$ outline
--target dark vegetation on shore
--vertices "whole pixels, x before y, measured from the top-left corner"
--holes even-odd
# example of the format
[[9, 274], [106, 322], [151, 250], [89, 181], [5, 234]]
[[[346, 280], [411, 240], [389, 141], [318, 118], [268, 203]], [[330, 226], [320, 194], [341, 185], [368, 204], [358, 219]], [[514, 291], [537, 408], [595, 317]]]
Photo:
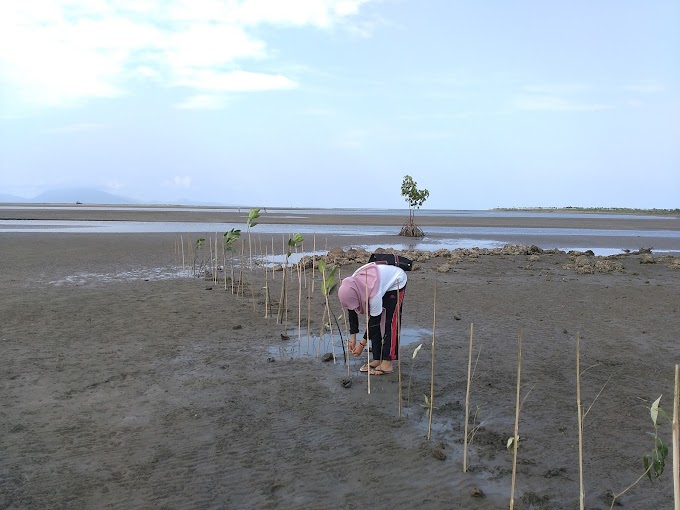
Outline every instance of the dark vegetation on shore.
[[492, 209], [498, 211], [525, 211], [548, 212], [573, 212], [596, 213], [636, 214], [673, 215], [680, 215], [680, 208], [670, 209], [646, 209], [615, 207], [587, 207], [568, 206], [564, 207], [500, 207]]

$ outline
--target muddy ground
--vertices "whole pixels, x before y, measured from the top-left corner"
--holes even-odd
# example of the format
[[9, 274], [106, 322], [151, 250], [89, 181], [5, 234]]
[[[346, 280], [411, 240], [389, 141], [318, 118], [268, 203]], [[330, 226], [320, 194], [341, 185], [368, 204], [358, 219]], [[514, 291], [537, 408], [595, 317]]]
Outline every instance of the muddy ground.
[[[266, 273], [274, 318], [265, 318], [264, 269], [245, 270], [243, 295], [232, 295], [231, 283], [192, 276], [177, 254], [175, 234], [22, 234], [0, 233], [0, 341], [0, 508], [154, 508], [183, 509], [234, 508], [460, 508], [483, 509], [508, 508], [511, 488], [512, 456], [505, 446], [514, 429], [518, 340], [522, 336], [521, 407], [515, 497], [517, 509], [577, 509], [579, 488], [576, 388], [576, 337], [581, 337], [582, 398], [585, 416], [583, 463], [587, 509], [609, 508], [610, 492], [621, 492], [644, 472], [642, 458], [653, 446], [649, 405], [662, 394], [661, 406], [671, 412], [674, 365], [680, 362], [680, 270], [674, 257], [632, 253], [617, 259], [577, 258], [566, 253], [468, 252], [422, 260], [409, 275], [403, 318], [404, 338], [401, 355], [401, 391], [397, 373], [369, 379], [358, 371], [361, 360], [343, 361], [338, 333], [334, 326], [337, 363], [321, 361], [319, 354], [332, 351], [327, 332], [317, 354], [324, 308], [318, 272], [290, 273], [287, 313], [277, 322], [282, 272]], [[618, 499], [625, 509], [672, 508], [672, 469], [670, 455], [664, 473], [654, 484], [645, 479]], [[470, 428], [476, 430], [468, 455], [469, 472], [462, 473], [468, 348], [472, 323], [476, 370], [471, 390]], [[434, 407], [431, 434], [423, 395], [430, 395], [433, 340], [434, 344]], [[660, 437], [670, 444], [671, 425], [661, 420]], [[349, 275], [359, 264], [341, 265], [341, 276]], [[331, 295], [330, 307], [339, 316], [337, 296]], [[342, 248], [342, 237], [329, 242]]]

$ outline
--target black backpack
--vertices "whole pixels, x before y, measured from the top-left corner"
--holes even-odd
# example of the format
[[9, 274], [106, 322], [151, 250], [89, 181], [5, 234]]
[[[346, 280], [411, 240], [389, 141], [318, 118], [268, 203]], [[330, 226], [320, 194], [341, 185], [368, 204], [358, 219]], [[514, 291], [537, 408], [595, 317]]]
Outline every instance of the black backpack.
[[384, 264], [396, 266], [400, 268], [405, 271], [411, 271], [413, 266], [413, 261], [405, 257], [390, 253], [372, 253], [369, 258], [369, 263], [374, 262], [378, 264]]

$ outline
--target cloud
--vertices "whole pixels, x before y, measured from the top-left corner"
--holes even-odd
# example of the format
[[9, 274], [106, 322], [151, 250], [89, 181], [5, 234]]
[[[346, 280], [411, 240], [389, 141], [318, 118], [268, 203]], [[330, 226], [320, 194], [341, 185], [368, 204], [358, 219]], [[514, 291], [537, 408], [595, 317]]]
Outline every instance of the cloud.
[[283, 75], [277, 74], [256, 73], [243, 71], [221, 72], [217, 72], [207, 69], [199, 69], [176, 78], [174, 85], [198, 89], [229, 92], [256, 91], [261, 91], [281, 89], [289, 89], [297, 87], [297, 83]]
[[186, 189], [191, 187], [192, 182], [191, 177], [187, 176], [175, 176], [171, 179], [167, 179], [162, 182], [162, 185], [165, 187], [177, 188]]
[[[167, 87], [178, 86], [189, 87], [197, 90], [262, 91], [293, 88], [298, 84], [291, 78], [261, 69], [274, 57], [258, 29], [263, 26], [295, 28], [309, 27], [325, 30], [348, 23], [369, 0], [237, 0], [226, 2], [215, 0], [168, 0], [161, 2], [142, 0], [38, 0], [30, 2], [0, 2], [0, 85], [4, 94], [10, 94], [13, 100], [44, 106], [71, 106], [93, 98], [110, 98], [129, 94], [134, 81], [147, 80]], [[247, 71], [248, 63], [259, 62], [258, 73]]]

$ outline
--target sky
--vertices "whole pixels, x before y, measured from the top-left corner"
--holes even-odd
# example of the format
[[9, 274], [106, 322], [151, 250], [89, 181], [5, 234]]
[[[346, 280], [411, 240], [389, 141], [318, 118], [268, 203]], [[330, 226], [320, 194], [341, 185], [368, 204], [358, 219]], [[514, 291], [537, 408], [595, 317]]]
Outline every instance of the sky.
[[488, 209], [498, 207], [596, 207], [679, 208], [680, 198], [680, 2], [676, 0], [473, 1], [445, 0], [27, 0], [0, 2], [0, 194], [30, 198], [46, 190], [89, 187], [143, 202], [295, 207], [407, 208], [401, 193], [402, 177], [409, 175], [430, 194], [423, 209]]

